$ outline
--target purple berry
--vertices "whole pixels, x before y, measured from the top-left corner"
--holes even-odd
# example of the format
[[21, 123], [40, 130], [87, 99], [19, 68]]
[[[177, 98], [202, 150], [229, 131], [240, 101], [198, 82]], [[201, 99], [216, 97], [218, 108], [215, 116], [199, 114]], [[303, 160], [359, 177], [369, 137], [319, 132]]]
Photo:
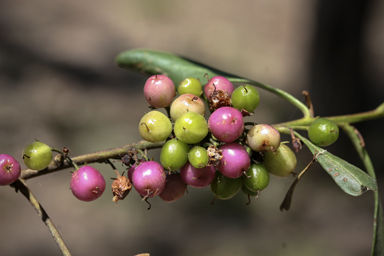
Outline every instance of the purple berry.
[[5, 154], [0, 154], [0, 185], [5, 186], [3, 185], [8, 185], [16, 181], [19, 177], [21, 172], [21, 168], [20, 165], [17, 160], [12, 157], [12, 156]]
[[166, 176], [166, 182], [165, 186], [163, 190], [159, 195], [160, 198], [164, 201], [170, 203], [179, 200], [185, 194], [187, 190], [187, 186], [183, 181], [178, 173], [171, 173]]
[[205, 86], [204, 88], [204, 92], [207, 98], [209, 98], [209, 97], [213, 91], [217, 90], [221, 90], [225, 92], [230, 98], [233, 91], [234, 91], [234, 87], [232, 83], [226, 78], [222, 76], [215, 76], [211, 78]]
[[244, 130], [244, 124], [243, 117], [240, 111], [234, 108], [230, 107], [221, 107], [213, 112], [210, 117], [208, 122], [208, 126], [211, 133], [219, 140], [226, 143], [229, 143], [234, 141], [241, 135]]
[[144, 95], [147, 101], [152, 107], [157, 108], [169, 107], [173, 100], [176, 95], [176, 90], [173, 81], [168, 77], [164, 75], [154, 75], [149, 77], [145, 84], [144, 89]]
[[70, 185], [73, 195], [78, 199], [82, 201], [86, 201], [87, 202], [92, 201], [100, 197], [103, 193], [105, 189], [106, 183], [104, 178], [98, 170], [90, 166], [83, 166], [73, 173], [71, 179]]
[[[136, 163], [132, 165], [129, 169], [127, 173], [127, 176], [128, 178], [131, 182], [132, 184], [132, 176], [134, 171], [138, 165], [138, 163], [137, 165]], [[146, 162], [145, 161], [144, 159], [140, 159], [139, 162], [139, 164], [142, 163]]]
[[218, 169], [224, 176], [234, 179], [239, 177], [250, 168], [250, 158], [247, 152], [243, 146], [237, 143], [230, 143], [224, 145], [220, 147], [223, 156], [221, 160], [221, 163]]
[[188, 162], [180, 169], [180, 175], [183, 181], [188, 185], [192, 187], [198, 188], [202, 188], [206, 187], [212, 182], [215, 177], [215, 173], [216, 173], [214, 166], [206, 166], [202, 168], [197, 168]]
[[166, 175], [162, 165], [154, 161], [149, 161], [142, 163], [133, 171], [132, 180], [133, 185], [137, 191], [140, 195], [147, 198], [156, 196], [162, 192], [165, 186], [166, 180]]

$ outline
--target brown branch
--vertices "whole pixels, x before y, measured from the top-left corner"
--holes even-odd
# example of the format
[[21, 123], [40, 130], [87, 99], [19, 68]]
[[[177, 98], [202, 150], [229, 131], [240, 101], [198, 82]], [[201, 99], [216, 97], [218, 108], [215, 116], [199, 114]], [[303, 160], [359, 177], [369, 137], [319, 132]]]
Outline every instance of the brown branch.
[[[82, 155], [71, 158], [73, 162], [79, 165], [94, 163], [102, 163], [109, 159], [120, 159], [122, 155], [126, 154], [129, 150], [134, 148], [139, 149], [153, 149], [162, 147], [164, 142], [153, 143], [145, 141], [141, 141], [139, 142], [123, 146]], [[22, 171], [20, 178], [25, 180], [43, 175], [68, 168], [73, 166], [66, 160], [62, 160], [61, 155], [57, 155], [52, 161], [46, 169], [39, 171], [28, 169]]]
[[44, 223], [48, 228], [50, 232], [58, 246], [59, 246], [60, 250], [64, 256], [70, 256], [71, 254], [65, 244], [54, 224], [47, 214], [42, 206], [35, 197], [29, 189], [26, 184], [24, 180], [19, 179], [14, 184], [13, 182], [12, 187], [15, 187], [16, 191], [20, 191], [27, 199], [35, 209], [40, 217]]

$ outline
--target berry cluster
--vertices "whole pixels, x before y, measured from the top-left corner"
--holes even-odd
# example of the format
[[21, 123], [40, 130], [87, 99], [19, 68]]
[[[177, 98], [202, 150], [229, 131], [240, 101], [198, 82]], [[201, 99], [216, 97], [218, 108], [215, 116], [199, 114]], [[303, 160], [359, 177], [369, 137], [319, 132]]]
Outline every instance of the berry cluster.
[[[120, 175], [108, 159], [117, 176], [112, 183], [113, 201], [124, 200], [133, 186], [145, 201], [157, 195], [166, 202], [174, 202], [184, 195], [188, 187], [203, 188], [210, 186], [215, 198], [226, 200], [232, 198], [241, 190], [248, 196], [259, 196], [260, 192], [268, 186], [271, 174], [281, 177], [285, 177], [292, 173], [297, 163], [295, 154], [287, 145], [281, 142], [279, 131], [267, 124], [244, 123], [244, 119], [255, 111], [260, 101], [259, 93], [253, 86], [245, 84], [235, 88], [229, 80], [221, 76], [212, 77], [204, 87], [197, 78], [185, 78], [176, 88], [171, 79], [164, 75], [154, 75], [147, 80], [144, 87], [144, 96], [152, 109], [141, 118], [139, 125], [139, 132], [143, 139], [153, 143], [160, 142], [162, 145], [159, 162], [149, 159], [146, 153], [134, 148], [122, 157], [122, 162], [128, 167], [127, 176]], [[28, 168], [39, 171], [48, 167], [52, 160], [52, 150], [61, 153], [61, 161], [67, 161], [77, 169], [72, 173], [70, 187], [74, 196], [83, 201], [93, 201], [103, 194], [106, 184], [104, 177], [98, 170], [90, 166], [78, 167], [68, 155], [69, 150], [65, 148], [61, 151], [50, 147], [38, 140], [25, 147], [22, 153], [23, 161]], [[337, 125], [324, 118], [318, 118], [308, 127], [308, 136], [315, 145], [328, 146], [337, 140], [339, 131]], [[19, 178], [21, 171], [19, 163], [11, 156], [0, 153], [0, 185], [10, 185]], [[165, 107], [168, 116], [157, 110]], [[294, 148], [298, 151], [298, 146], [294, 144]], [[206, 117], [206, 111], [211, 113]]]
[[[126, 163], [130, 168], [129, 173], [133, 173], [131, 180], [133, 186], [142, 197], [146, 199], [157, 195], [166, 202], [172, 202], [178, 200], [185, 194], [187, 187], [202, 188], [209, 186], [216, 199], [230, 199], [241, 190], [248, 196], [258, 196], [260, 191], [266, 188], [269, 183], [269, 173], [284, 177], [292, 173], [296, 165], [296, 158], [294, 153], [280, 141], [280, 133], [270, 125], [264, 124], [257, 124], [247, 130], [244, 120], [245, 117], [251, 115], [258, 105], [260, 100], [258, 91], [252, 85], [242, 85], [235, 89], [232, 83], [223, 76], [213, 76], [203, 88], [199, 80], [194, 78], [186, 78], [177, 87], [178, 96], [173, 82], [166, 75], [154, 75], [148, 79], [144, 87], [144, 95], [153, 110], [145, 114], [139, 122], [139, 132], [144, 140], [155, 143], [165, 141], [162, 147], [160, 155], [160, 162], [138, 160]], [[155, 109], [160, 107], [166, 108], [169, 117]], [[210, 115], [206, 118], [206, 108], [210, 109]]]

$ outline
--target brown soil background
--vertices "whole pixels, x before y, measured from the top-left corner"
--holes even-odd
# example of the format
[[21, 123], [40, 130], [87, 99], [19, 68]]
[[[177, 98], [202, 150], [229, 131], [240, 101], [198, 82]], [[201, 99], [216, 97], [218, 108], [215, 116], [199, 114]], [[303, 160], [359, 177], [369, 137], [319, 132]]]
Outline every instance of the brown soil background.
[[[381, 104], [384, 98], [383, 74], [384, 4], [379, 1], [369, 1], [358, 46], [352, 41], [341, 46], [347, 53], [343, 55], [336, 51], [332, 56], [348, 56], [326, 63], [321, 49], [329, 49], [321, 41], [326, 32], [319, 30], [319, 25], [337, 16], [351, 28], [360, 29], [343, 14], [350, 13], [352, 3], [346, 1], [340, 12], [322, 17], [320, 1], [292, 0], [288, 1], [266, 0], [249, 1], [189, 0], [92, 1], [2, 0], [0, 6], [0, 152], [12, 155], [22, 163], [21, 152], [24, 146], [36, 138], [52, 146], [70, 148], [72, 156], [132, 143], [141, 139], [136, 125], [148, 107], [141, 92], [146, 77], [115, 67], [114, 58], [121, 51], [136, 48], [149, 48], [177, 53], [226, 71], [263, 82], [287, 91], [300, 99], [303, 89], [310, 92], [315, 105], [315, 114], [325, 116], [367, 111]], [[133, 255], [146, 252], [156, 255], [178, 256], [213, 255], [303, 255], [354, 256], [369, 255], [372, 238], [373, 195], [369, 192], [358, 198], [345, 195], [319, 166], [314, 166], [297, 187], [291, 211], [281, 213], [278, 208], [293, 178], [271, 178], [270, 186], [262, 192], [261, 197], [248, 206], [246, 197], [240, 192], [235, 198], [210, 205], [213, 196], [208, 188], [202, 190], [192, 189], [179, 201], [169, 205], [154, 197], [150, 212], [135, 191], [117, 205], [112, 202], [112, 196], [107, 190], [99, 200], [89, 203], [77, 201], [69, 190], [70, 172], [66, 170], [30, 180], [28, 184], [55, 223], [73, 255]], [[0, 188], [0, 255], [62, 255], [34, 210], [22, 196], [8, 186]], [[274, 96], [260, 90], [261, 103], [251, 120], [260, 123], [275, 123], [301, 117], [297, 110]], [[384, 187], [382, 147], [384, 140], [382, 132], [384, 125], [382, 120], [356, 125], [364, 136], [379, 178], [379, 186]], [[363, 168], [346, 137], [342, 135], [337, 144], [326, 149]], [[304, 168], [312, 157], [306, 149], [299, 154], [298, 172]], [[104, 173], [109, 188], [114, 173], [105, 165], [94, 165]], [[361, 53], [356, 59], [348, 51]], [[120, 173], [125, 169], [117, 162]], [[345, 30], [341, 30], [335, 34], [342, 36]], [[150, 154], [157, 158], [158, 150]]]

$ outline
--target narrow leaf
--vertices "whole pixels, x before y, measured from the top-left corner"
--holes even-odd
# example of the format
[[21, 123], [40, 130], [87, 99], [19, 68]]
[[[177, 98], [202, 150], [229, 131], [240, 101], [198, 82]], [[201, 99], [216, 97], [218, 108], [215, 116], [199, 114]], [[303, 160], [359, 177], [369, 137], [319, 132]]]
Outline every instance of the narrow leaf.
[[373, 179], [366, 173], [357, 167], [336, 156], [321, 148], [316, 146], [306, 139], [299, 134], [294, 134], [301, 139], [303, 143], [305, 143], [310, 150], [316, 157], [316, 159], [327, 173], [331, 176], [339, 187], [346, 193], [353, 196], [358, 196], [365, 192], [369, 190], [377, 190], [377, 182]]
[[206, 84], [207, 80], [203, 75], [208, 74], [209, 78], [220, 75], [229, 78], [240, 78], [238, 77], [218, 70], [192, 60], [169, 53], [156, 51], [145, 49], [133, 49], [118, 54], [115, 60], [119, 67], [138, 71], [147, 75], [163, 74], [171, 78], [176, 86], [185, 78], [190, 77], [198, 78], [202, 84]]
[[309, 117], [310, 115], [308, 108], [300, 101], [288, 93], [279, 89], [261, 83], [224, 72], [195, 61], [174, 54], [146, 49], [133, 49], [118, 54], [115, 60], [119, 67], [139, 72], [149, 76], [157, 74], [162, 74], [172, 78], [176, 88], [184, 78], [191, 77], [198, 78], [204, 86], [208, 81], [204, 74], [207, 74], [209, 78], [220, 75], [225, 77], [233, 83], [245, 83], [253, 85], [268, 91], [282, 98], [297, 107], [303, 113], [304, 117]]

